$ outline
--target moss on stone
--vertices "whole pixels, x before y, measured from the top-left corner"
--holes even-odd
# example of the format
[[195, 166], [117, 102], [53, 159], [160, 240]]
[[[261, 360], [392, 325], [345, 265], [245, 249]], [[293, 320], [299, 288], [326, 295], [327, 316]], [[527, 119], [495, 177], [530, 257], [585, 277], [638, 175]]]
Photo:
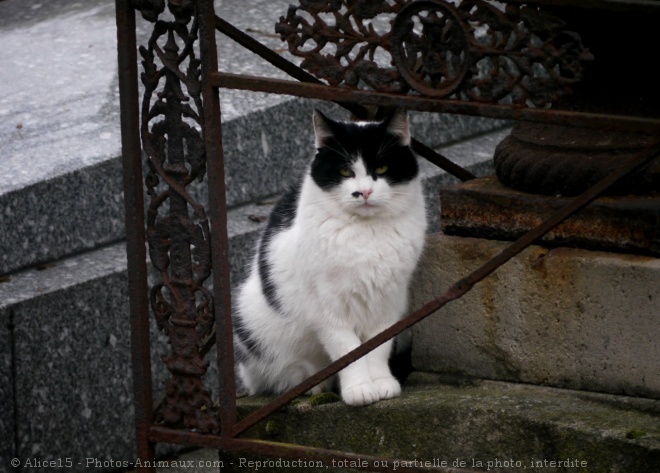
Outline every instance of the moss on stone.
[[635, 439], [646, 436], [647, 432], [645, 430], [637, 429], [631, 429], [626, 433], [626, 437], [630, 439]]
[[[257, 425], [245, 433], [246, 437], [277, 441], [356, 453], [406, 459], [463, 460], [471, 467], [471, 460], [491, 461], [505, 454], [527, 466], [527, 471], [538, 472], [546, 470], [532, 467], [532, 461], [575, 461], [575, 465], [567, 469], [557, 470], [573, 473], [609, 473], [613, 467], [638, 473], [655, 473], [660, 447], [660, 421], [656, 415], [660, 402], [656, 400], [606, 395], [491, 381], [463, 383], [441, 376], [419, 373], [411, 375], [400, 397], [361, 407], [347, 406], [331, 393], [301, 399], [297, 406], [276, 412], [269, 417], [270, 425]], [[244, 414], [255, 410], [267, 400], [241, 399], [238, 403], [239, 412]], [[640, 430], [644, 427], [645, 436], [630, 438], [627, 433]], [[498, 473], [518, 473], [521, 468], [502, 468]], [[299, 469], [296, 473], [318, 473], [314, 470]]]
[[316, 406], [338, 402], [340, 401], [340, 397], [336, 393], [332, 392], [324, 392], [318, 394], [312, 395], [309, 400], [309, 404], [314, 407]]
[[267, 434], [272, 437], [277, 436], [280, 432], [280, 425], [278, 421], [270, 419], [266, 423], [265, 429]]

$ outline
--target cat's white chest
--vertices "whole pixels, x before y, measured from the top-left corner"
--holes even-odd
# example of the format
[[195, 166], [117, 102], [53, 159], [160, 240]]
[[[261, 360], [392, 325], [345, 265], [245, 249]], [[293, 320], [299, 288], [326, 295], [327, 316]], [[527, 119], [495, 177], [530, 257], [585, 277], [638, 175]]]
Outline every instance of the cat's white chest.
[[299, 248], [298, 261], [305, 259], [307, 270], [299, 273], [298, 284], [306, 286], [322, 300], [338, 297], [368, 304], [374, 299], [384, 299], [399, 293], [401, 288], [405, 290], [410, 275], [416, 264], [424, 239], [424, 224], [415, 226], [413, 222], [349, 222], [339, 220], [324, 222], [312, 227], [308, 227], [305, 232], [307, 237]]
[[[331, 267], [344, 268], [373, 272], [377, 272], [381, 269], [397, 267], [411, 258], [414, 253], [413, 240], [420, 238], [408, 232], [404, 235], [403, 230], [387, 223], [380, 223], [362, 222], [349, 225], [339, 221], [328, 225], [324, 228], [320, 226], [315, 246], [308, 248], [311, 253], [318, 251], [318, 256], [323, 258]], [[416, 234], [421, 232], [413, 228], [411, 233]]]

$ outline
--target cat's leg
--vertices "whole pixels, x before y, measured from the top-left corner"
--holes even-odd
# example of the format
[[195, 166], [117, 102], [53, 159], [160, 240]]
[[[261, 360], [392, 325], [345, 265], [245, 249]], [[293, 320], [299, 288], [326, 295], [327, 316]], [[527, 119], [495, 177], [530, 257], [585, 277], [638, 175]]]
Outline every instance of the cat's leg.
[[[306, 360], [299, 360], [290, 364], [282, 374], [282, 378], [286, 379], [286, 388], [281, 390], [282, 393], [298, 385], [317, 372], [316, 365]], [[323, 387], [322, 383], [307, 391], [307, 394], [317, 394], [323, 392]]]
[[[329, 359], [323, 350], [319, 348], [318, 353], [307, 354], [305, 358], [291, 363], [287, 370], [286, 377], [290, 381], [287, 390], [296, 386], [308, 378], [312, 376], [329, 364]], [[333, 382], [333, 376], [310, 389], [306, 394], [313, 395], [332, 390]]]
[[[289, 325], [285, 338], [280, 338], [271, 344], [278, 349], [270, 353], [270, 367], [273, 368], [269, 374], [273, 384], [278, 386], [277, 392], [284, 392], [298, 385], [324, 368], [330, 363], [329, 357], [319, 341], [314, 331], [305, 328], [304, 324], [297, 324], [295, 332]], [[313, 395], [332, 390], [333, 379], [331, 378], [311, 388], [307, 393]]]
[[[271, 394], [280, 394], [298, 385], [328, 364], [327, 362], [321, 366], [309, 360], [295, 359], [280, 359], [270, 358], [270, 363], [264, 363], [259, 360], [243, 361], [238, 366], [238, 374], [249, 395], [253, 395], [262, 393]], [[319, 384], [310, 390], [307, 394], [318, 394], [332, 389], [332, 378]]]
[[[307, 377], [314, 375], [329, 364], [331, 363], [326, 353], [317, 341], [316, 347], [318, 347], [318, 349], [307, 357], [307, 361], [309, 362], [310, 370]], [[332, 391], [335, 380], [335, 376], [332, 376], [311, 389], [308, 393], [312, 395], [319, 394], [323, 392], [327, 392]]]
[[240, 352], [238, 374], [244, 386], [251, 395], [260, 393], [277, 394], [284, 392], [299, 384], [327, 364], [327, 355], [324, 362], [318, 359], [318, 353], [325, 355], [313, 333], [302, 324], [296, 324], [288, 317], [283, 315], [270, 304], [265, 296], [257, 273], [253, 273], [243, 286], [237, 300], [237, 309], [234, 315], [234, 333], [235, 345]]
[[[353, 405], [365, 405], [373, 403], [379, 400], [379, 396], [370, 376], [367, 360], [364, 357], [357, 360], [339, 372], [339, 378], [341, 397], [346, 404]], [[320, 339], [324, 347], [333, 361], [339, 358], [359, 346], [361, 342], [359, 338], [354, 331], [348, 328], [335, 328], [330, 330], [325, 330]]]
[[401, 395], [401, 387], [399, 382], [393, 376], [389, 367], [389, 360], [392, 348], [392, 341], [390, 340], [377, 348], [365, 356], [368, 365], [369, 373], [373, 383], [379, 399], [389, 399]]
[[254, 369], [251, 363], [240, 363], [237, 368], [237, 373], [243, 386], [249, 395], [253, 395], [267, 391], [268, 387], [263, 381], [263, 378], [258, 370]]
[[[390, 339], [365, 356], [367, 360], [371, 377], [380, 400], [398, 397], [401, 393], [401, 386], [397, 379], [392, 375], [389, 364], [394, 342]], [[379, 322], [371, 326], [365, 333], [367, 339], [372, 338], [390, 327], [401, 318], [401, 314], [404, 314], [408, 304], [407, 299], [407, 285], [398, 285], [389, 289], [383, 293], [384, 297], [379, 301], [379, 305], [373, 304], [371, 308], [374, 316], [378, 316]]]

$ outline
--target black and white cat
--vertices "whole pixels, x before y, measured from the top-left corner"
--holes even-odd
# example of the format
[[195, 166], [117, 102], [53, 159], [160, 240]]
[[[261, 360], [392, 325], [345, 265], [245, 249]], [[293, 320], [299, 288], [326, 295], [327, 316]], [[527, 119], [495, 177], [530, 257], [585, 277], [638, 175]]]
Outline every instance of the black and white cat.
[[[399, 320], [406, 310], [409, 281], [423, 248], [426, 228], [425, 206], [416, 158], [409, 148], [410, 137], [407, 113], [396, 111], [382, 122], [338, 123], [316, 111], [313, 118], [317, 152], [301, 184], [288, 192], [274, 207], [256, 254], [249, 277], [240, 289], [234, 321], [235, 342], [238, 356], [238, 373], [250, 394], [284, 392]], [[400, 383], [392, 376], [388, 364], [392, 343], [388, 342], [339, 372], [340, 394], [348, 405], [362, 405], [397, 396], [401, 393]], [[312, 389], [316, 394], [330, 387], [329, 382]]]

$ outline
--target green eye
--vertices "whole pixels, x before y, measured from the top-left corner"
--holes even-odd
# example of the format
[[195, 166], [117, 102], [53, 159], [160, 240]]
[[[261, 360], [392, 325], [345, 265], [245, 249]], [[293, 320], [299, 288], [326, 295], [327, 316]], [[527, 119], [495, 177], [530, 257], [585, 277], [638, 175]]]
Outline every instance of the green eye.
[[381, 175], [387, 172], [388, 168], [388, 167], [386, 164], [375, 169], [375, 171], [377, 175]]
[[348, 168], [342, 168], [339, 172], [341, 176], [346, 177], [353, 177], [354, 175], [353, 171]]

